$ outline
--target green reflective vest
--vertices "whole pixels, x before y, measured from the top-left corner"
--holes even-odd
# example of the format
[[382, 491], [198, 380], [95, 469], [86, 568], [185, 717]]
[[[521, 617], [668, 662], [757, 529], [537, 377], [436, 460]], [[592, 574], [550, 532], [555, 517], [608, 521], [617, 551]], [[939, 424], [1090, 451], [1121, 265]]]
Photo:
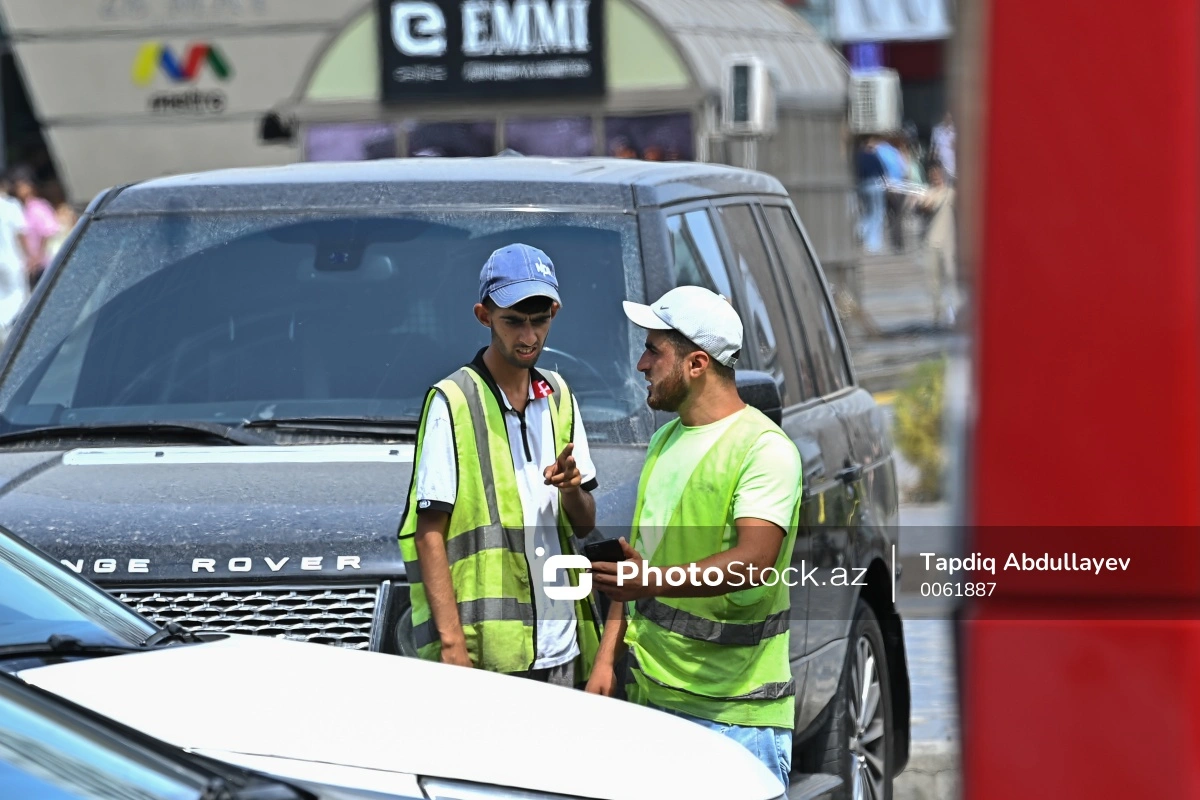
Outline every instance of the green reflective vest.
[[[530, 671], [536, 659], [536, 608], [532, 592], [532, 577], [525, 551], [524, 517], [502, 407], [480, 374], [468, 366], [433, 386], [426, 398], [417, 440], [413, 474], [406, 511], [399, 530], [399, 542], [411, 589], [413, 641], [422, 659], [440, 660], [441, 645], [422, 580], [416, 544], [416, 465], [420, 463], [426, 419], [435, 393], [442, 393], [449, 406], [456, 454], [458, 489], [445, 540], [447, 558], [468, 652], [475, 667], [497, 672]], [[575, 602], [577, 640], [582, 654], [576, 665], [576, 680], [585, 680], [591, 673], [600, 639], [599, 614], [590, 595]], [[572, 441], [574, 426], [574, 405], [565, 382], [555, 372], [541, 372], [553, 390], [549, 403], [556, 454]], [[572, 554], [571, 526], [560, 505], [558, 531], [563, 553]], [[579, 586], [579, 570], [567, 570], [571, 586]]]
[[[742, 589], [721, 596], [697, 598], [649, 598], [629, 604], [626, 639], [631, 657], [630, 699], [716, 721], [733, 724], [792, 729], [795, 719], [795, 685], [789, 667], [789, 590], [782, 579], [776, 585]], [[723, 434], [694, 469], [655, 553], [641, 553], [650, 565], [664, 568], [698, 562], [729, 548], [724, 541], [726, 526], [733, 526], [732, 503], [740, 468], [753, 444], [763, 435], [786, 436], [768, 417], [751, 407]], [[675, 420], [659, 431], [651, 441], [640, 482], [631, 543], [638, 550], [640, 539], [639, 524], [649, 477], [664, 446], [681, 421]], [[798, 501], [774, 568], [780, 572], [790, 564], [799, 522], [800, 505]]]

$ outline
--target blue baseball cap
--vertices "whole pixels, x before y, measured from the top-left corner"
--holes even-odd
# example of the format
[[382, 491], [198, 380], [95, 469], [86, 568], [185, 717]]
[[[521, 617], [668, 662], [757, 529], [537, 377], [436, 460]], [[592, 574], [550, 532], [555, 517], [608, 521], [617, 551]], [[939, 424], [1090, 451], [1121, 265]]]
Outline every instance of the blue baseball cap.
[[483, 267], [480, 274], [480, 303], [490, 297], [499, 308], [510, 308], [531, 297], [542, 296], [550, 298], [561, 305], [555, 269], [552, 261], [543, 251], [528, 245], [516, 243], [494, 251]]

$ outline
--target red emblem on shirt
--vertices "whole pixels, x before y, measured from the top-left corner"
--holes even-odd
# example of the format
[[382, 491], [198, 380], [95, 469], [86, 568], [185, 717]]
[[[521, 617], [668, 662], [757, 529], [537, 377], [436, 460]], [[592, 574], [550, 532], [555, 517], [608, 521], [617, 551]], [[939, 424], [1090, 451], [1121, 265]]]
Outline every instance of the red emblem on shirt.
[[553, 390], [549, 384], [543, 380], [538, 380], [533, 382], [533, 392], [535, 399], [543, 399], [553, 394]]

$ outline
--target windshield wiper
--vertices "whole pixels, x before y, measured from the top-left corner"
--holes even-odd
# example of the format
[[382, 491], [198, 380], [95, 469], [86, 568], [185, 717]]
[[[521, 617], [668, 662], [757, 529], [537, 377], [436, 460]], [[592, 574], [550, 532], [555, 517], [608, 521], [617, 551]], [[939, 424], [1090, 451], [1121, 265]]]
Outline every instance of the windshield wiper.
[[141, 647], [150, 648], [173, 642], [194, 643], [202, 643], [204, 639], [182, 627], [179, 623], [169, 622], [165, 627], [151, 635], [141, 643]]
[[307, 416], [280, 418], [262, 418], [245, 421], [243, 428], [264, 428], [280, 430], [325, 431], [344, 433], [361, 433], [394, 436], [398, 435], [416, 437], [418, 421], [410, 418], [401, 418], [358, 416]]
[[105, 422], [39, 427], [0, 433], [0, 443], [28, 440], [63, 438], [80, 438], [95, 434], [110, 434], [129, 436], [152, 434], [174, 434], [241, 445], [275, 445], [273, 441], [244, 430], [241, 426], [213, 422], [185, 421], [159, 422], [149, 421], [115, 423]]
[[140, 646], [85, 643], [73, 636], [58, 634], [53, 634], [45, 642], [7, 645], [0, 646], [0, 659], [48, 655], [74, 655], [91, 656], [118, 655], [142, 652], [146, 652], [148, 648]]

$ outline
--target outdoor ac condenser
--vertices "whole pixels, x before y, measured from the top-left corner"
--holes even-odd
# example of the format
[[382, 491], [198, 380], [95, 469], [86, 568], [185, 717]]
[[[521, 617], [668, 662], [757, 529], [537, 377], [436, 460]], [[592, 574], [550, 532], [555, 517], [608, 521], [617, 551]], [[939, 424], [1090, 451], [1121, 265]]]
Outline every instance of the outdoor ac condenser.
[[899, 76], [895, 70], [882, 69], [851, 75], [849, 101], [851, 130], [855, 133], [885, 133], [897, 131], [901, 129], [902, 103]]
[[723, 73], [722, 116], [722, 128], [724, 133], [733, 135], [758, 136], [774, 132], [776, 111], [774, 94], [769, 70], [763, 60], [756, 56], [731, 56], [725, 61]]

